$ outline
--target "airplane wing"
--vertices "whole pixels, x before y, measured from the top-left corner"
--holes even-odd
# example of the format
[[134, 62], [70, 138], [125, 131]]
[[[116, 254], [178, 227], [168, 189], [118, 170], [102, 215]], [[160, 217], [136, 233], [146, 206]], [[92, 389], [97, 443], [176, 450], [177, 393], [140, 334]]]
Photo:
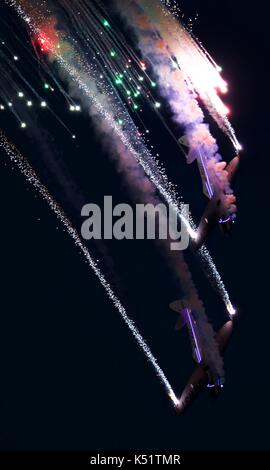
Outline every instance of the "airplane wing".
[[197, 396], [207, 384], [208, 380], [208, 376], [205, 368], [201, 365], [196, 368], [190, 378], [186, 386], [183, 391], [178, 403], [177, 408], [177, 412], [180, 413], [184, 411], [194, 401]]
[[240, 161], [240, 157], [237, 155], [229, 162], [226, 168], [226, 172], [228, 173], [228, 179], [230, 183], [232, 182], [234, 178], [236, 173], [239, 166]]
[[[179, 402], [176, 408], [179, 413], [180, 413], [187, 409], [192, 403], [198, 395], [209, 382], [209, 378], [206, 369], [203, 365], [199, 365], [194, 371], [191, 376], [180, 397]], [[219, 347], [220, 353], [224, 353], [226, 347], [233, 330], [233, 323], [230, 319], [230, 321], [226, 322], [216, 335], [216, 340]]]
[[197, 250], [203, 245], [205, 241], [208, 237], [217, 224], [219, 219], [219, 205], [221, 202], [217, 197], [213, 197], [207, 205], [199, 224], [196, 233], [196, 239], [191, 242], [194, 249]]
[[187, 326], [188, 331], [190, 339], [192, 349], [192, 353], [194, 361], [199, 364], [203, 362], [203, 351], [200, 342], [200, 337], [194, 316], [192, 312], [185, 304], [185, 300], [178, 300], [171, 303], [170, 306], [171, 309], [179, 314], [179, 317], [175, 327], [176, 330], [179, 331], [185, 326]]
[[178, 141], [179, 144], [182, 149], [186, 155], [186, 156], [188, 163], [191, 163], [196, 159], [198, 166], [201, 178], [203, 188], [203, 192], [207, 198], [211, 199], [213, 195], [213, 189], [209, 180], [207, 171], [206, 166], [206, 162], [204, 157], [201, 151], [198, 148], [198, 153], [197, 155], [193, 154], [192, 158], [190, 154], [186, 154], [185, 149], [185, 148], [190, 149], [190, 146], [186, 135], [183, 135]]
[[203, 194], [209, 199], [211, 199], [214, 195], [214, 191], [209, 178], [207, 170], [207, 163], [205, 158], [201, 151], [198, 148], [198, 155], [197, 162], [202, 182], [203, 190]]

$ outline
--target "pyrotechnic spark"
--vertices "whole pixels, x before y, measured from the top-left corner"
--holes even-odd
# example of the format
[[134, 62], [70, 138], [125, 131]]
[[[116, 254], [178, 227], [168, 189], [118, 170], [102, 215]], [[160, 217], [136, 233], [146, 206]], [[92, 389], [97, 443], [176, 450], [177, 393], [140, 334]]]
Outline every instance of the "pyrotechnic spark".
[[[64, 0], [59, 0], [63, 7], [67, 8], [70, 16], [81, 33], [80, 41], [83, 41], [84, 47], [92, 53], [94, 59], [89, 65], [81, 52], [72, 45], [67, 42], [68, 36], [63, 43], [63, 47], [58, 48], [59, 38], [57, 32], [50, 32], [49, 37], [55, 39], [55, 43], [50, 39], [50, 55], [66, 73], [69, 78], [75, 83], [84, 96], [83, 103], [87, 97], [88, 103], [104, 120], [110, 131], [116, 135], [137, 161], [154, 184], [167, 203], [173, 207], [193, 238], [196, 237], [195, 226], [190, 216], [185, 218], [181, 213], [178, 198], [167, 179], [164, 171], [159, 168], [157, 163], [145, 145], [144, 140], [140, 137], [140, 133], [119, 98], [113, 87], [116, 75], [122, 80], [127, 74], [121, 70], [115, 70], [114, 61], [109, 60], [110, 52], [116, 50], [111, 47], [117, 45], [118, 57], [125, 57], [125, 63], [129, 63], [130, 57], [135, 57], [131, 53], [127, 54], [126, 46], [116, 43], [111, 34], [111, 28], [107, 31], [108, 35], [103, 34], [105, 42], [95, 39], [101, 28], [93, 18], [99, 15], [93, 15], [94, 4], [87, 4], [80, 2], [83, 14], [77, 15], [79, 4], [74, 5]], [[206, 248], [203, 248], [198, 255], [208, 271], [208, 276], [217, 290], [221, 295], [225, 305], [229, 305], [230, 299], [219, 274]], [[4, 0], [9, 4], [15, 7], [20, 16], [26, 21], [34, 37], [44, 37], [41, 27], [48, 22], [47, 17], [35, 10], [35, 19], [31, 18], [30, 14], [26, 13], [22, 7], [22, 3], [14, 0]], [[118, 118], [114, 116], [125, 116], [125, 130], [119, 125]], [[140, 106], [133, 102], [133, 98], [128, 97], [134, 110], [139, 110]], [[111, 82], [105, 81], [103, 77], [108, 77], [108, 73], [113, 78]], [[144, 82], [144, 77], [138, 74], [137, 78], [140, 82]], [[150, 87], [152, 80], [146, 75]], [[89, 43], [89, 37], [93, 40]]]
[[[218, 71], [218, 67], [207, 53], [180, 20], [176, 20], [166, 7], [155, 0], [135, 0], [131, 2], [123, 0], [116, 0], [119, 5], [119, 11], [132, 26], [137, 34], [139, 45], [142, 53], [149, 60], [156, 75], [160, 91], [169, 104], [174, 114], [174, 118], [185, 131], [190, 150], [188, 156], [188, 164], [197, 159], [203, 162], [204, 170], [211, 185], [211, 192], [225, 194], [224, 201], [227, 201], [226, 195], [231, 194], [231, 188], [225, 171], [220, 171], [219, 164], [221, 157], [218, 153], [218, 147], [207, 126], [204, 122], [203, 112], [199, 105], [199, 100], [203, 102], [221, 129], [229, 136], [236, 150], [239, 150], [240, 146], [227, 116], [229, 111], [220, 98], [218, 93], [226, 93], [228, 86]], [[227, 211], [234, 213], [234, 205], [229, 205]]]
[[147, 359], [150, 363], [173, 403], [176, 407], [179, 402], [170, 384], [163, 371], [158, 364], [156, 359], [153, 355], [146, 342], [138, 330], [134, 323], [129, 317], [124, 307], [121, 302], [115, 294], [102, 272], [100, 268], [80, 239], [79, 235], [61, 208], [48, 191], [46, 187], [41, 182], [32, 168], [27, 161], [19, 152], [6, 138], [2, 131], [0, 131], [0, 147], [4, 150], [10, 161], [15, 163], [27, 180], [47, 203], [58, 219], [62, 224], [65, 230], [73, 240], [76, 246], [81, 252], [85, 258], [89, 266], [97, 277], [113, 304], [120, 314], [123, 320], [131, 332], [140, 348], [144, 353]]
[[[24, 122], [24, 111], [21, 105], [26, 104], [27, 108], [32, 108], [33, 104], [33, 100], [28, 98], [24, 99], [29, 93], [34, 96], [39, 103], [41, 108], [47, 108], [47, 103], [37, 90], [34, 84], [24, 75], [22, 67], [12, 60], [13, 56], [12, 48], [4, 41], [0, 42], [4, 47], [0, 48], [0, 79], [1, 81], [0, 96], [1, 101], [7, 105], [14, 116], [19, 123]], [[24, 44], [23, 40], [19, 38], [14, 34], [19, 46], [27, 53], [26, 59], [27, 59], [30, 67], [32, 67], [39, 58], [34, 57], [30, 49]], [[45, 62], [39, 62], [39, 68], [35, 70], [36, 77], [34, 81], [39, 85], [40, 78], [40, 74], [44, 75], [50, 75], [50, 71]], [[54, 112], [52, 108], [48, 106], [48, 108], [58, 122], [67, 130], [70, 135], [73, 135], [70, 130], [58, 115]], [[70, 97], [66, 95], [63, 89], [54, 76], [52, 78], [63, 94], [67, 101], [70, 101]], [[48, 82], [44, 82], [43, 87], [46, 91], [54, 91], [54, 89]], [[24, 89], [21, 88], [21, 83], [23, 83]], [[10, 71], [12, 74], [12, 80], [10, 77]], [[20, 88], [18, 92], [18, 84], [20, 84]], [[19, 98], [20, 102], [16, 99]]]
[[230, 302], [229, 302], [227, 306], [227, 310], [230, 316], [233, 317], [237, 314], [237, 311]]
[[[173, 55], [181, 69], [183, 69], [188, 78], [191, 85], [197, 92], [219, 126], [228, 136], [232, 142], [237, 151], [240, 145], [236, 137], [233, 129], [226, 116], [226, 109], [217, 92], [227, 93], [228, 89], [228, 85], [225, 80], [221, 77], [222, 67], [218, 65], [189, 29], [188, 31], [181, 20], [180, 7], [167, 0], [159, 0], [164, 7], [161, 8], [164, 22], [161, 23], [164, 27], [162, 35], [167, 27], [167, 33], [164, 37], [168, 44]], [[145, 3], [145, 0], [140, 0], [140, 4]], [[148, 5], [153, 1], [149, 0]], [[177, 21], [173, 17], [177, 17]]]
[[104, 26], [109, 28], [110, 26], [109, 22], [105, 19], [103, 22], [103, 24]]

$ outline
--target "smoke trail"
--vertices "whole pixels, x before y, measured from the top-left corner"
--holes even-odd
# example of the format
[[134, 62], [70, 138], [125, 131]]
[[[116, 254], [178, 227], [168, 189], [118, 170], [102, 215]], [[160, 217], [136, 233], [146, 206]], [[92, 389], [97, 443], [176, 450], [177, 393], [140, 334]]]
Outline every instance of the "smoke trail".
[[[207, 317], [202, 301], [200, 300], [188, 266], [184, 258], [184, 254], [180, 251], [175, 252], [171, 250], [172, 239], [168, 235], [166, 240], [160, 239], [156, 241], [173, 273], [179, 284], [185, 299], [190, 308], [197, 313], [197, 324], [200, 334], [206, 362], [214, 376], [224, 377], [223, 360], [220, 355], [215, 338], [215, 333]], [[156, 208], [161, 201], [157, 194], [155, 186], [149, 180], [140, 166], [138, 166], [131, 153], [122, 143], [111, 134], [105, 121], [95, 119], [94, 123], [106, 149], [116, 162], [118, 170], [120, 171], [124, 178], [127, 188], [137, 202], [145, 204], [152, 203]], [[167, 214], [159, 213], [159, 223], [167, 228]]]
[[150, 26], [152, 32], [158, 35], [161, 41], [159, 45], [161, 49], [166, 48], [167, 52], [174, 61], [183, 71], [190, 89], [198, 93], [200, 97], [219, 126], [228, 136], [237, 150], [239, 150], [239, 144], [234, 131], [227, 118], [228, 110], [218, 95], [218, 91], [226, 94], [228, 86], [220, 75], [221, 69], [199, 42], [186, 28], [179, 17], [167, 1], [163, 0], [158, 1], [152, 0], [124, 0], [124, 3], [131, 6], [132, 11], [133, 5], [137, 5], [137, 14], [140, 9], [144, 12], [143, 23], [139, 23], [139, 28], [143, 24], [146, 29]]
[[[128, 113], [125, 107], [109, 84], [105, 84], [100, 78], [100, 72], [94, 64], [89, 64], [83, 59], [79, 50], [75, 50], [71, 43], [63, 40], [62, 35], [57, 33], [54, 29], [55, 21], [50, 20], [48, 11], [42, 14], [28, 2], [11, 0], [5, 0], [7, 4], [12, 5], [28, 25], [33, 35], [37, 36], [43, 43], [52, 60], [56, 62], [73, 88], [80, 90], [85, 98], [83, 102], [91, 105], [92, 113], [105, 121], [110, 129], [111, 134], [118, 138], [140, 165], [168, 204], [172, 206], [189, 231], [190, 235], [194, 237], [194, 224], [191, 218], [187, 219], [181, 213], [178, 199], [167, 178], [163, 171], [158, 167], [157, 163], [147, 148], [137, 128]], [[218, 272], [207, 250], [203, 248], [198, 255], [207, 269], [210, 280], [222, 297], [227, 309], [231, 306], [229, 296]], [[124, 129], [118, 125], [115, 116], [123, 115]], [[45, 26], [46, 34], [42, 31]]]
[[[61, 55], [58, 59], [63, 68], [68, 74], [66, 78], [72, 79], [70, 86], [74, 89], [74, 82], [91, 104], [91, 115], [97, 119], [103, 118], [104, 123], [107, 123], [108, 130], [113, 138], [117, 137], [134, 158], [138, 162], [169, 206], [175, 210], [187, 229], [191, 237], [194, 237], [195, 231], [195, 225], [190, 214], [187, 218], [181, 214], [180, 205], [176, 194], [168, 181], [166, 176], [163, 171], [159, 168], [153, 157], [144, 144], [141, 138], [138, 130], [123, 106], [115, 97], [112, 104], [111, 99], [112, 91], [105, 94], [98, 91], [96, 84], [99, 73], [96, 73], [96, 80], [93, 80], [93, 68], [87, 72], [79, 73], [77, 68], [69, 63]], [[211, 283], [220, 294], [229, 312], [233, 310], [229, 295], [214, 263], [206, 247], [202, 247], [199, 251], [198, 256]], [[125, 131], [117, 124], [114, 117], [116, 115], [124, 116]]]
[[[208, 126], [204, 121], [204, 115], [196, 99], [196, 93], [200, 93], [201, 98], [208, 103], [213, 116], [217, 120], [217, 116], [223, 116], [218, 121], [223, 123], [223, 131], [226, 118], [225, 113], [226, 109], [212, 85], [214, 79], [214, 85], [224, 89], [225, 83], [213, 67], [190, 35], [181, 23], [177, 22], [173, 16], [158, 1], [148, 0], [115, 0], [120, 13], [134, 29], [140, 49], [143, 55], [151, 64], [155, 73], [161, 94], [165, 97], [174, 115], [174, 119], [185, 131], [189, 147], [188, 164], [197, 159], [203, 161], [210, 183], [210, 190], [211, 196], [216, 192], [228, 194], [232, 193], [222, 159], [219, 153], [216, 141], [211, 134]], [[229, 203], [231, 197], [225, 197], [224, 204], [228, 204], [230, 213], [235, 212], [235, 205]], [[210, 82], [206, 92], [201, 85], [202, 81]], [[194, 91], [190, 90], [195, 80]]]
[[27, 180], [47, 203], [52, 211], [53, 211], [62, 224], [65, 230], [73, 240], [77, 248], [81, 251], [89, 266], [98, 278], [105, 291], [131, 332], [140, 348], [144, 353], [164, 387], [168, 395], [176, 407], [178, 400], [173, 390], [164, 373], [160, 367], [145, 341], [137, 329], [134, 323], [128, 316], [125, 309], [113, 291], [109, 283], [102, 273], [97, 263], [91, 256], [88, 250], [83, 244], [76, 230], [60, 207], [50, 194], [45, 186], [41, 183], [33, 169], [25, 159], [18, 151], [6, 138], [0, 129], [0, 146], [5, 152], [11, 161], [15, 163]]
[[[226, 93], [228, 90], [228, 84], [222, 78], [220, 74], [222, 68], [218, 65], [207, 51], [193, 34], [187, 30], [181, 20], [179, 21], [179, 16], [177, 10], [171, 5], [169, 0], [160, 0], [160, 3], [168, 7], [167, 9], [163, 7], [163, 14], [169, 18], [170, 24], [174, 26], [172, 34], [179, 34], [181, 30], [185, 40], [185, 48], [182, 49], [181, 54], [187, 51], [190, 55], [185, 57], [185, 62], [181, 62], [182, 66], [188, 65], [186, 71], [192, 86], [196, 89], [209, 112], [220, 128], [228, 137], [231, 141], [236, 151], [242, 150], [242, 147], [237, 138], [234, 130], [227, 116], [229, 112], [228, 108], [224, 105], [217, 92]], [[178, 21], [173, 21], [172, 15], [177, 17]], [[190, 61], [189, 66], [186, 62]], [[168, 14], [170, 11], [172, 16]]]
[[[82, 92], [88, 97], [92, 94], [90, 105], [87, 99], [87, 109], [92, 117], [93, 123], [107, 152], [113, 157], [127, 184], [128, 190], [138, 199], [143, 203], [151, 203], [156, 206], [161, 202], [156, 192], [156, 186], [146, 176], [147, 172], [143, 171], [143, 165], [139, 166], [137, 165], [138, 158], [134, 158], [134, 149], [129, 146], [131, 132], [137, 130], [129, 124], [129, 120], [125, 117], [125, 128], [129, 125], [129, 141], [127, 142], [125, 134], [121, 132], [119, 140], [119, 126], [115, 127], [115, 117], [111, 115], [111, 109], [115, 109], [115, 98], [112, 104], [110, 96], [104, 94], [97, 86], [90, 77], [82, 74], [81, 69], [78, 74], [78, 67], [70, 69], [70, 75], [76, 74], [76, 80], [80, 83]], [[198, 327], [200, 331], [207, 363], [214, 374], [218, 374], [221, 378], [224, 374], [223, 367], [223, 361], [219, 354], [215, 338], [215, 333], [209, 322], [202, 303], [199, 298], [188, 267], [185, 262], [183, 254], [179, 252], [175, 253], [171, 251], [170, 246], [172, 240], [170, 238], [166, 240], [159, 240], [158, 245], [162, 250], [182, 289], [185, 297], [189, 305], [198, 315]], [[82, 102], [85, 106], [85, 99], [78, 95], [77, 87], [73, 92], [82, 99]], [[71, 88], [74, 89], [74, 83], [70, 82]], [[121, 103], [117, 103], [118, 110]], [[70, 68], [70, 59], [68, 65]], [[93, 75], [93, 67], [91, 70]], [[141, 148], [145, 151], [145, 147]]]

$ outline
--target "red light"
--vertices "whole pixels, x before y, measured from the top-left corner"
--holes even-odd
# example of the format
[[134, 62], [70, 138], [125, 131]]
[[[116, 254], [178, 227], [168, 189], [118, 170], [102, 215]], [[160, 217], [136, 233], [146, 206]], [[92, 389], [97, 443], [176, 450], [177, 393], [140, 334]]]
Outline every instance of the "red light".
[[34, 40], [39, 47], [41, 52], [46, 53], [48, 53], [53, 52], [57, 45], [59, 41], [58, 33], [56, 29], [55, 22], [56, 21], [52, 18], [47, 24], [40, 27], [40, 31], [39, 34], [34, 37]]
[[37, 37], [37, 43], [39, 44], [41, 51], [46, 53], [51, 52], [54, 46], [54, 42], [48, 37], [45, 34], [41, 33], [41, 35]]

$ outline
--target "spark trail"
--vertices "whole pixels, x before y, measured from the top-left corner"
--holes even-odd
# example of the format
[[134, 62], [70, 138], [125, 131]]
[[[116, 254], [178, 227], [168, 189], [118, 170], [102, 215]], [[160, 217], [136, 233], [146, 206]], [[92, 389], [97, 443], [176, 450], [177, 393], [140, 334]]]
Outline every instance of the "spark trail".
[[124, 307], [121, 302], [115, 294], [110, 285], [99, 268], [98, 263], [94, 260], [86, 247], [82, 242], [80, 237], [76, 230], [61, 208], [48, 191], [46, 187], [42, 184], [37, 175], [25, 158], [21, 154], [14, 145], [9, 142], [2, 131], [0, 129], [0, 146], [8, 157], [11, 162], [15, 163], [18, 168], [27, 180], [47, 203], [58, 219], [62, 224], [65, 230], [73, 240], [76, 246], [81, 252], [92, 270], [99, 280], [106, 293], [120, 314], [123, 320], [131, 332], [141, 350], [143, 351], [147, 359], [150, 363], [172, 402], [176, 407], [179, 402], [170, 384], [163, 371], [158, 364], [157, 360], [153, 355], [146, 342], [138, 330], [134, 323], [129, 317]]
[[[109, 134], [113, 138], [117, 137], [130, 152], [146, 173], [166, 202], [175, 210], [187, 229], [191, 237], [195, 237], [195, 225], [191, 217], [184, 217], [181, 211], [180, 203], [176, 194], [163, 171], [158, 165], [154, 157], [148, 149], [140, 132], [115, 90], [108, 81], [104, 79], [104, 69], [98, 67], [97, 61], [89, 62], [80, 49], [77, 41], [73, 41], [66, 32], [63, 38], [63, 33], [56, 30], [56, 21], [52, 16], [50, 11], [37, 8], [44, 5], [31, 6], [30, 2], [10, 0], [4, 0], [7, 4], [14, 7], [21, 18], [27, 23], [32, 35], [48, 55], [51, 61], [56, 62], [73, 89], [75, 85], [81, 92], [81, 99], [83, 104], [91, 108], [90, 113], [105, 123]], [[233, 309], [228, 293], [213, 261], [207, 249], [203, 247], [198, 255], [210, 281], [225, 303], [228, 312]], [[82, 22], [87, 16], [83, 14], [79, 15]], [[83, 31], [89, 27], [89, 23], [79, 30]], [[120, 117], [124, 124], [119, 124]], [[79, 1], [79, 5], [86, 3]], [[59, 3], [65, 4], [64, 0]]]
[[[146, 34], [148, 27], [159, 42], [159, 47], [162, 52], [167, 54], [175, 68], [183, 71], [184, 77], [187, 84], [194, 97], [201, 99], [218, 125], [230, 139], [236, 150], [240, 150], [241, 146], [236, 137], [235, 132], [227, 118], [229, 111], [218, 94], [226, 94], [228, 90], [228, 85], [221, 75], [222, 68], [217, 65], [215, 61], [190, 31], [189, 32], [174, 9], [167, 0], [122, 0], [121, 5], [123, 11], [123, 4], [126, 6], [127, 14], [131, 13], [131, 21]], [[146, 16], [139, 18], [138, 16], [139, 12]]]
[[[72, 136], [73, 134], [57, 113], [55, 113], [49, 102], [44, 99], [44, 92], [52, 92], [56, 90], [43, 78], [50, 75], [50, 71], [44, 62], [42, 65], [38, 57], [33, 58], [32, 48], [26, 46], [21, 38], [14, 34], [16, 40], [24, 54], [23, 65], [20, 57], [13, 52], [13, 48], [4, 41], [0, 41], [0, 111], [3, 113], [12, 113], [15, 117], [22, 129], [26, 129], [29, 126], [26, 118], [27, 112], [37, 110], [44, 111], [48, 110], [65, 130]], [[9, 27], [2, 18], [0, 19], [1, 25], [1, 36]], [[63, 95], [64, 90], [52, 75], [51, 82], [56, 84]], [[30, 74], [31, 81], [25, 76], [23, 66], [26, 66], [28, 75]], [[32, 66], [38, 64], [38, 74], [36, 69]], [[68, 105], [71, 101], [66, 97]], [[2, 32], [2, 25], [4, 26]]]
[[116, 0], [120, 14], [135, 31], [140, 49], [146, 62], [150, 63], [155, 74], [158, 88], [173, 112], [174, 119], [180, 128], [181, 132], [185, 132], [189, 148], [187, 159], [188, 164], [195, 160], [202, 161], [210, 185], [209, 189], [210, 197], [215, 193], [223, 193], [225, 202], [231, 214], [235, 214], [235, 207], [231, 189], [221, 156], [219, 152], [217, 142], [211, 134], [209, 128], [204, 119], [204, 114], [199, 102], [201, 100], [221, 129], [225, 132], [232, 142], [236, 150], [240, 150], [240, 145], [227, 118], [228, 110], [219, 96], [218, 92], [225, 93], [228, 85], [221, 76], [217, 68], [200, 45], [191, 35], [180, 21], [176, 20], [172, 14], [158, 0]]

